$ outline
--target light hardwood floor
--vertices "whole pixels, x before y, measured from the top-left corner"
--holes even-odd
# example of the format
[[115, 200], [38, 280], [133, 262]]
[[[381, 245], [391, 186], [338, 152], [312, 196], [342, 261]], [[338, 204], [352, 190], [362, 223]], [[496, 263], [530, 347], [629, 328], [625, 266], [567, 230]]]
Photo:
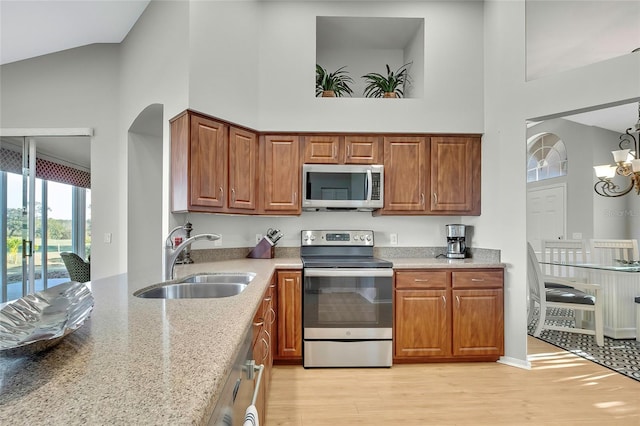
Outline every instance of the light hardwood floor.
[[396, 365], [389, 369], [305, 369], [300, 366], [274, 366], [266, 419], [266, 426], [287, 425], [313, 426], [322, 425], [396, 425], [400, 426], [423, 425], [517, 425], [524, 424], [547, 425], [640, 425], [640, 383], [534, 338], [528, 337], [531, 371], [497, 363], [430, 364]]

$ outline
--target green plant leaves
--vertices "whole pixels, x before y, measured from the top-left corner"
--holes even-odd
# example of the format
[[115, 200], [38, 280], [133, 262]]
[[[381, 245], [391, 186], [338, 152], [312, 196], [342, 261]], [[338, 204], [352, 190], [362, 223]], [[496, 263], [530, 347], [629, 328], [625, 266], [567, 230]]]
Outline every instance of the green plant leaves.
[[340, 68], [332, 73], [326, 72], [328, 71], [316, 63], [316, 96], [321, 96], [324, 91], [333, 91], [338, 98], [347, 94], [350, 96], [353, 92], [349, 84], [353, 84], [353, 79], [349, 76], [347, 71], [345, 70], [346, 66]]
[[[379, 98], [383, 97], [385, 93], [394, 93], [399, 97], [404, 97], [404, 85], [411, 80], [407, 71], [412, 64], [412, 61], [403, 65], [395, 71], [391, 70], [388, 64], [385, 65], [386, 69], [386, 76], [379, 73], [369, 73], [362, 76], [365, 80], [367, 84], [364, 90], [364, 97]], [[354, 83], [353, 79], [349, 76], [344, 66], [331, 73], [317, 63], [316, 66], [316, 97], [322, 96], [324, 91], [334, 91], [336, 98], [347, 95], [351, 96], [353, 92], [350, 85]]]
[[388, 64], [386, 64], [387, 77], [386, 77], [378, 73], [370, 73], [362, 76], [367, 82], [364, 91], [364, 96], [376, 98], [383, 97], [385, 93], [395, 93], [399, 97], [403, 97], [405, 92], [403, 92], [405, 83], [410, 82], [409, 78], [408, 69], [412, 62], [410, 62], [403, 65], [394, 72], [390, 68]]

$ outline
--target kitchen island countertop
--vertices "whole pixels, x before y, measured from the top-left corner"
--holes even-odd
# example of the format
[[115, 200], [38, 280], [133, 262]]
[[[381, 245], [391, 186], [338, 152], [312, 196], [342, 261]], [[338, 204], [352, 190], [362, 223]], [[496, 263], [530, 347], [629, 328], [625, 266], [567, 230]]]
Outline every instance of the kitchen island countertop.
[[97, 280], [90, 283], [95, 302], [91, 316], [81, 328], [66, 337], [55, 347], [39, 354], [12, 358], [0, 353], [0, 424], [25, 425], [39, 424], [70, 425], [202, 425], [208, 422], [242, 340], [249, 328], [256, 310], [275, 268], [300, 269], [302, 265], [299, 258], [277, 258], [273, 259], [244, 259], [187, 265], [176, 267], [176, 276], [183, 276], [200, 272], [255, 272], [256, 276], [247, 288], [237, 296], [214, 299], [143, 299], [132, 296], [135, 291], [158, 282], [130, 281], [125, 274]]

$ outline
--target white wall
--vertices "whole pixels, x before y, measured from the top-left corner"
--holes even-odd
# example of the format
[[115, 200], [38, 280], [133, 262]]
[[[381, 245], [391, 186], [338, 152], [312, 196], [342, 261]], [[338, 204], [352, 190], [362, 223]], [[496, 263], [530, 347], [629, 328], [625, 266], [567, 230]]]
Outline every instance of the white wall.
[[525, 83], [524, 0], [515, 1], [484, 1], [485, 31], [485, 131], [483, 139], [483, 212], [476, 222], [476, 239], [484, 246], [502, 248], [502, 260], [507, 263], [505, 295], [505, 349], [507, 357], [517, 360], [526, 360], [526, 227], [524, 222], [526, 197], [526, 141], [525, 120], [560, 115], [586, 107], [636, 98], [640, 95], [640, 55], [629, 55]]
[[[408, 132], [415, 131], [480, 133], [483, 129], [483, 91], [482, 2], [263, 2], [260, 9], [259, 66], [259, 130], [340, 131], [365, 131]], [[425, 22], [424, 93], [422, 98], [401, 100], [349, 98], [331, 99], [315, 98], [314, 89], [316, 55], [315, 50], [316, 16], [395, 17], [423, 18]]]
[[196, 110], [252, 128], [259, 129], [258, 114], [258, 98], [259, 94], [258, 79], [260, 73], [258, 59], [259, 40], [262, 36], [259, 24], [264, 18], [260, 13], [259, 4], [255, 2], [199, 1], [191, 1], [189, 20], [189, 107]]
[[162, 277], [162, 259], [158, 252], [163, 243], [162, 214], [162, 166], [163, 142], [162, 138], [163, 122], [163, 109], [161, 105], [155, 104], [146, 108], [138, 117], [133, 124], [128, 134], [127, 159], [127, 259], [126, 270], [129, 278], [135, 280], [145, 280], [150, 283], [159, 282]]
[[[122, 231], [125, 224], [119, 213], [122, 207], [124, 170], [120, 170], [122, 153], [119, 141], [117, 119], [118, 103], [118, 74], [119, 52], [118, 46], [101, 44], [82, 47], [0, 66], [0, 100], [1, 106], [0, 127], [36, 128], [40, 127], [59, 128], [94, 128], [94, 136], [91, 140], [92, 186], [91, 214], [92, 228], [92, 277], [99, 278], [124, 270], [124, 258], [119, 254], [126, 251], [126, 234]], [[112, 243], [106, 244], [103, 240], [104, 233], [113, 233]]]

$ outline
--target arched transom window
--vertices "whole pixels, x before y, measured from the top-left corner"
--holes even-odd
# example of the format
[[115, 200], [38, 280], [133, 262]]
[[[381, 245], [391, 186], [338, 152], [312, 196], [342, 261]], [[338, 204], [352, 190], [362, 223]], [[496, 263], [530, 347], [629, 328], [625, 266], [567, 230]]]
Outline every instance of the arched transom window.
[[531, 137], [528, 142], [527, 178], [527, 182], [532, 182], [564, 176], [566, 176], [568, 163], [566, 150], [564, 142], [556, 135], [551, 133], [545, 133]]

